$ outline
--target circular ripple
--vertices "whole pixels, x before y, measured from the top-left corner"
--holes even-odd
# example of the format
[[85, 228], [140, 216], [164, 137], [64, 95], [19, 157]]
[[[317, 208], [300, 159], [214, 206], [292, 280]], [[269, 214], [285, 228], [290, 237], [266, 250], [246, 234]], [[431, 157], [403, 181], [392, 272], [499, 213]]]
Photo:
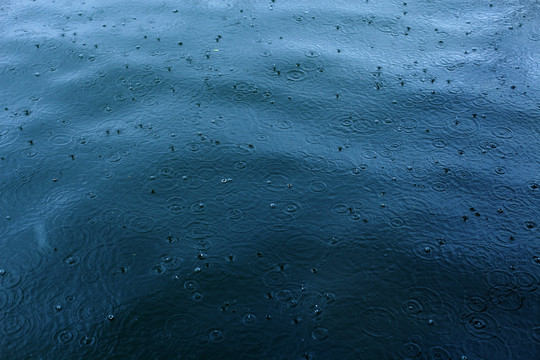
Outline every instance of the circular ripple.
[[423, 308], [421, 304], [417, 301], [413, 299], [410, 299], [405, 302], [402, 307], [404, 312], [408, 315], [415, 317], [423, 311]]
[[77, 306], [75, 311], [77, 317], [81, 322], [86, 323], [90, 321], [102, 321], [107, 319], [107, 315], [111, 314], [111, 305], [104, 300], [92, 299], [85, 302]]
[[468, 136], [477, 133], [479, 125], [477, 120], [473, 118], [457, 117], [449, 122], [448, 120], [447, 127], [448, 132], [452, 136]]
[[303, 206], [301, 203], [293, 200], [287, 200], [280, 204], [281, 206], [281, 210], [286, 213], [293, 214], [300, 212]]
[[243, 233], [248, 233], [252, 231], [257, 228], [258, 224], [258, 220], [254, 215], [247, 214], [241, 213], [243, 214], [238, 215], [234, 218], [229, 218], [229, 229], [234, 232]]
[[14, 288], [16, 289], [4, 290], [0, 290], [0, 310], [6, 313], [8, 313], [13, 309], [20, 305], [24, 299], [24, 294], [21, 288]]
[[395, 218], [390, 219], [389, 222], [390, 225], [395, 228], [399, 228], [403, 226], [404, 225], [404, 221], [400, 218], [395, 217]]
[[101, 276], [101, 275], [99, 272], [91, 270], [83, 272], [80, 276], [80, 280], [84, 283], [93, 283], [99, 280]]
[[528, 208], [528, 204], [521, 198], [517, 198], [515, 199], [503, 200], [503, 205], [506, 210], [513, 212], [521, 212], [525, 213]]
[[312, 339], [318, 342], [320, 342], [326, 340], [328, 337], [328, 330], [324, 328], [320, 327], [316, 327], [318, 328], [313, 329], [311, 333]]
[[482, 339], [490, 339], [496, 337], [500, 330], [499, 325], [495, 318], [488, 314], [484, 313], [473, 313], [463, 316], [461, 322], [465, 327], [468, 332], [475, 337]]
[[22, 279], [21, 275], [15, 272], [11, 271], [8, 271], [3, 273], [0, 277], [0, 286], [5, 289], [10, 289], [14, 288], [21, 283]]
[[437, 138], [432, 141], [432, 145], [437, 148], [446, 148], [444, 147], [448, 146], [448, 142], [445, 139]]
[[278, 173], [272, 173], [264, 177], [264, 183], [263, 188], [268, 191], [277, 192], [284, 191], [288, 189], [288, 184], [290, 183], [289, 179], [286, 175]]
[[183, 198], [179, 197], [173, 197], [168, 199], [167, 200], [166, 205], [168, 213], [175, 216], [179, 215], [183, 212], [187, 205], [187, 201]]
[[439, 245], [434, 242], [424, 241], [421, 241], [414, 243], [411, 249], [414, 256], [422, 260], [429, 261], [436, 261], [434, 262], [440, 261], [442, 255], [442, 251]]
[[149, 273], [152, 275], [158, 276], [163, 274], [165, 273], [165, 269], [162, 264], [155, 264], [150, 268]]
[[320, 56], [321, 54], [320, 52], [314, 49], [311, 49], [304, 52], [304, 55], [309, 58], [316, 58]]
[[55, 134], [49, 138], [49, 141], [52, 145], [61, 147], [62, 146], [66, 146], [72, 143], [73, 139], [71, 135], [67, 134]]
[[179, 257], [166, 254], [167, 255], [163, 255], [159, 258], [161, 259], [161, 264], [164, 269], [168, 271], [174, 271], [178, 270], [182, 267], [183, 263], [183, 259]]
[[156, 228], [156, 220], [148, 215], [146, 212], [140, 211], [131, 211], [126, 214], [127, 224], [128, 228], [136, 232], [141, 233], [146, 233], [150, 232]]
[[[378, 123], [379, 124], [378, 120], [374, 120], [371, 118], [360, 117], [356, 119], [355, 119], [353, 124], [353, 128], [355, 132], [357, 132], [361, 134], [370, 134], [375, 133], [378, 129], [379, 127]], [[374, 152], [370, 152], [370, 157], [367, 158], [373, 158], [373, 156]]]
[[467, 305], [469, 309], [475, 312], [481, 312], [485, 310], [486, 310], [487, 306], [486, 301], [480, 297], [471, 297], [466, 300]]
[[511, 288], [515, 287], [516, 283], [516, 279], [514, 274], [504, 270], [491, 270], [486, 275], [486, 283], [491, 287], [504, 287]]
[[208, 205], [205, 201], [197, 201], [190, 205], [190, 209], [193, 214], [203, 214], [207, 211]]
[[29, 158], [33, 158], [37, 156], [38, 152], [33, 148], [25, 148], [27, 149], [23, 149], [21, 152], [25, 157]]
[[461, 168], [456, 168], [455, 170], [454, 168], [453, 174], [456, 179], [463, 181], [468, 181], [472, 180], [473, 176], [473, 174], [469, 171], [465, 169]]
[[176, 314], [167, 319], [166, 324], [166, 328], [173, 338], [184, 339], [191, 339], [197, 336], [200, 332], [200, 328], [201, 324], [196, 317], [186, 314]]
[[338, 214], [342, 215], [347, 214], [353, 210], [347, 204], [343, 203], [338, 203], [334, 205], [333, 205], [331, 209], [332, 212]]
[[286, 231], [290, 229], [295, 225], [296, 221], [295, 217], [291, 214], [281, 212], [277, 213], [272, 213], [267, 216], [262, 220], [266, 228], [272, 231], [279, 232]]
[[430, 359], [445, 360], [452, 360], [452, 357], [448, 351], [442, 347], [437, 346], [429, 349]]
[[387, 309], [376, 307], [371, 307], [362, 311], [360, 314], [361, 323], [360, 324], [362, 331], [368, 335], [375, 337], [391, 337], [395, 330], [397, 320], [394, 314]]
[[510, 200], [516, 197], [516, 193], [517, 193], [515, 189], [509, 186], [505, 185], [496, 185], [491, 188], [491, 194], [496, 198], [502, 200]]
[[254, 153], [255, 153], [256, 149], [254, 145], [247, 143], [241, 143], [234, 145], [233, 150], [233, 152], [234, 152], [240, 155], [250, 155]]
[[326, 189], [327, 191], [327, 185], [325, 182], [319, 181], [314, 181], [309, 186], [312, 191], [317, 192], [324, 192]]
[[447, 187], [445, 183], [441, 182], [436, 182], [432, 185], [432, 189], [438, 192], [445, 192]]
[[324, 69], [322, 65], [318, 62], [313, 60], [304, 60], [300, 65], [300, 69], [304, 70], [304, 71], [309, 72], [320, 71], [318, 72], [324, 71]]
[[78, 335], [76, 331], [71, 329], [62, 329], [57, 331], [53, 334], [53, 338], [54, 342], [60, 346], [66, 346], [70, 345], [75, 344], [78, 337]]
[[248, 164], [246, 162], [242, 161], [237, 161], [234, 165], [235, 169], [239, 170], [243, 170], [247, 168], [248, 166]]
[[115, 224], [119, 224], [124, 221], [124, 211], [120, 209], [112, 208], [111, 209], [107, 209], [102, 211], [98, 216], [99, 217], [99, 221], [105, 224], [111, 225]]
[[198, 222], [192, 222], [188, 224], [184, 227], [186, 232], [186, 235], [190, 238], [199, 240], [204, 239], [211, 236], [215, 234], [215, 230], [213, 228], [210, 223], [197, 221]]
[[513, 137], [513, 131], [508, 127], [501, 126], [497, 126], [492, 129], [492, 133], [497, 137], [503, 139], [509, 139]]
[[410, 118], [404, 118], [406, 119], [401, 119], [397, 128], [396, 129], [401, 132], [407, 133], [411, 133], [415, 132], [415, 131], [418, 126], [418, 122], [416, 119]]
[[352, 168], [348, 169], [347, 173], [351, 175], [362, 175], [367, 169], [368, 171], [369, 166], [365, 164], [361, 164]]
[[413, 342], [409, 342], [405, 343], [401, 343], [393, 347], [399, 349], [400, 356], [401, 355], [407, 358], [415, 358], [419, 357], [422, 353], [422, 349], [421, 348], [417, 343]]
[[224, 155], [223, 149], [217, 145], [213, 143], [199, 142], [193, 142], [186, 145], [184, 153], [189, 160], [196, 160], [196, 161], [217, 163], [221, 160]]
[[293, 122], [287, 119], [280, 119], [276, 120], [276, 127], [283, 130], [289, 129], [293, 127]]
[[0, 328], [0, 333], [5, 336], [5, 338], [11, 341], [32, 336], [32, 332], [36, 330], [35, 325], [33, 322], [33, 316], [24, 312], [16, 311], [18, 312], [12, 312], [2, 317]]
[[158, 169], [157, 176], [153, 176], [146, 182], [145, 187], [148, 192], [157, 192], [158, 194], [162, 194], [174, 191], [179, 186], [180, 182], [177, 177], [177, 175], [173, 169], [168, 167], [162, 167]]
[[274, 269], [272, 269], [265, 272], [263, 275], [262, 279], [265, 286], [274, 287], [279, 287], [286, 286], [288, 283], [288, 276], [286, 272], [278, 268]]
[[385, 149], [389, 150], [390, 151], [397, 151], [395, 152], [402, 150], [406, 147], [406, 143], [402, 140], [398, 139], [394, 140], [392, 140], [384, 144]]
[[194, 280], [186, 280], [184, 283], [184, 288], [187, 290], [192, 292], [197, 290], [198, 288], [198, 283]]
[[250, 312], [245, 314], [242, 317], [242, 322], [244, 325], [251, 326], [255, 325], [257, 322], [257, 318], [255, 314]]
[[504, 246], [513, 246], [519, 243], [517, 241], [518, 236], [514, 232], [509, 229], [504, 228], [495, 229], [490, 231], [488, 235], [488, 239], [492, 242]]
[[443, 248], [444, 261], [443, 265], [448, 270], [454, 272], [461, 272], [480, 271], [484, 272], [486, 268], [492, 267], [495, 262], [499, 261], [504, 262], [505, 255], [492, 246], [489, 247], [480, 245], [476, 242], [472, 243], [464, 243], [457, 245], [441, 247]]
[[287, 70], [286, 75], [287, 79], [290, 81], [296, 82], [304, 80], [306, 78], [307, 74], [306, 72], [300, 69], [293, 69], [288, 71]]
[[213, 245], [212, 243], [213, 242], [208, 239], [196, 239], [195, 242], [196, 243], [192, 246], [198, 251], [207, 251], [211, 249]]
[[524, 298], [519, 291], [513, 288], [505, 287], [492, 287], [489, 291], [489, 295], [491, 303], [496, 306], [496, 307], [506, 311], [515, 311], [520, 309], [523, 305]]
[[518, 271], [514, 273], [517, 285], [517, 288], [521, 291], [531, 292], [536, 290], [537, 289], [540, 282], [539, 281], [537, 277], [533, 274], [529, 272], [523, 271]]
[[402, 306], [403, 311], [408, 315], [415, 318], [427, 320], [435, 319], [447, 316], [450, 309], [450, 306], [445, 305], [440, 295], [435, 291], [429, 288], [415, 288], [407, 291], [407, 299]]
[[225, 334], [224, 330], [220, 329], [211, 329], [208, 335], [210, 342], [215, 343], [223, 343], [225, 340]]

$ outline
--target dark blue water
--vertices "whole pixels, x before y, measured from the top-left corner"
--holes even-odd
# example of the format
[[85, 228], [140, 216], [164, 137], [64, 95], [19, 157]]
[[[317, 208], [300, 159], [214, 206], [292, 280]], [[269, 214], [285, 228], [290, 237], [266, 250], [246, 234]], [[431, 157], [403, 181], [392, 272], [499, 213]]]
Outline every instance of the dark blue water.
[[3, 1], [0, 5], [0, 359], [407, 359], [500, 360], [540, 359], [540, 86], [540, 3], [536, 1], [279, 1]]

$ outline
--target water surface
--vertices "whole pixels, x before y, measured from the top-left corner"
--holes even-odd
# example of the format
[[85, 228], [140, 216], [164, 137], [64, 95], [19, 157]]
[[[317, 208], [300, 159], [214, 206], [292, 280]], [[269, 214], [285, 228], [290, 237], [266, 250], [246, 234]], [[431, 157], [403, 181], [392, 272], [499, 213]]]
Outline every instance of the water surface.
[[1, 359], [531, 359], [540, 355], [539, 125], [540, 117], [540, 4], [536, 1], [280, 1], [9, 1], [0, 4], [0, 101], [0, 355]]

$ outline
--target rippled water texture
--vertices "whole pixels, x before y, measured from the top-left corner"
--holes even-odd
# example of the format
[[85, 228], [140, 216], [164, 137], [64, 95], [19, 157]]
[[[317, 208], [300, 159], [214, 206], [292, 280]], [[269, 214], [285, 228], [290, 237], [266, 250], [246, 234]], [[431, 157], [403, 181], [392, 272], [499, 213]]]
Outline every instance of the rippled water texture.
[[271, 1], [87, 1], [3, 0], [0, 9], [0, 359], [391, 359], [531, 359], [540, 357], [540, 145], [540, 3], [532, 0], [473, 1], [403, 0]]

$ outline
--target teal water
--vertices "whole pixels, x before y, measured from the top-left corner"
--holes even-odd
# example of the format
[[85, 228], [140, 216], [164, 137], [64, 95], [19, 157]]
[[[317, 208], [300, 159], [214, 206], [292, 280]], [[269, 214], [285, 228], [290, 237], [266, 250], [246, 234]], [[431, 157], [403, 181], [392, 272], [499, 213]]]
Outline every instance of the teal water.
[[540, 187], [540, 66], [540, 3], [536, 1], [287, 1], [23, 1], [4, 0], [0, 5], [0, 359], [534, 359], [540, 357]]

